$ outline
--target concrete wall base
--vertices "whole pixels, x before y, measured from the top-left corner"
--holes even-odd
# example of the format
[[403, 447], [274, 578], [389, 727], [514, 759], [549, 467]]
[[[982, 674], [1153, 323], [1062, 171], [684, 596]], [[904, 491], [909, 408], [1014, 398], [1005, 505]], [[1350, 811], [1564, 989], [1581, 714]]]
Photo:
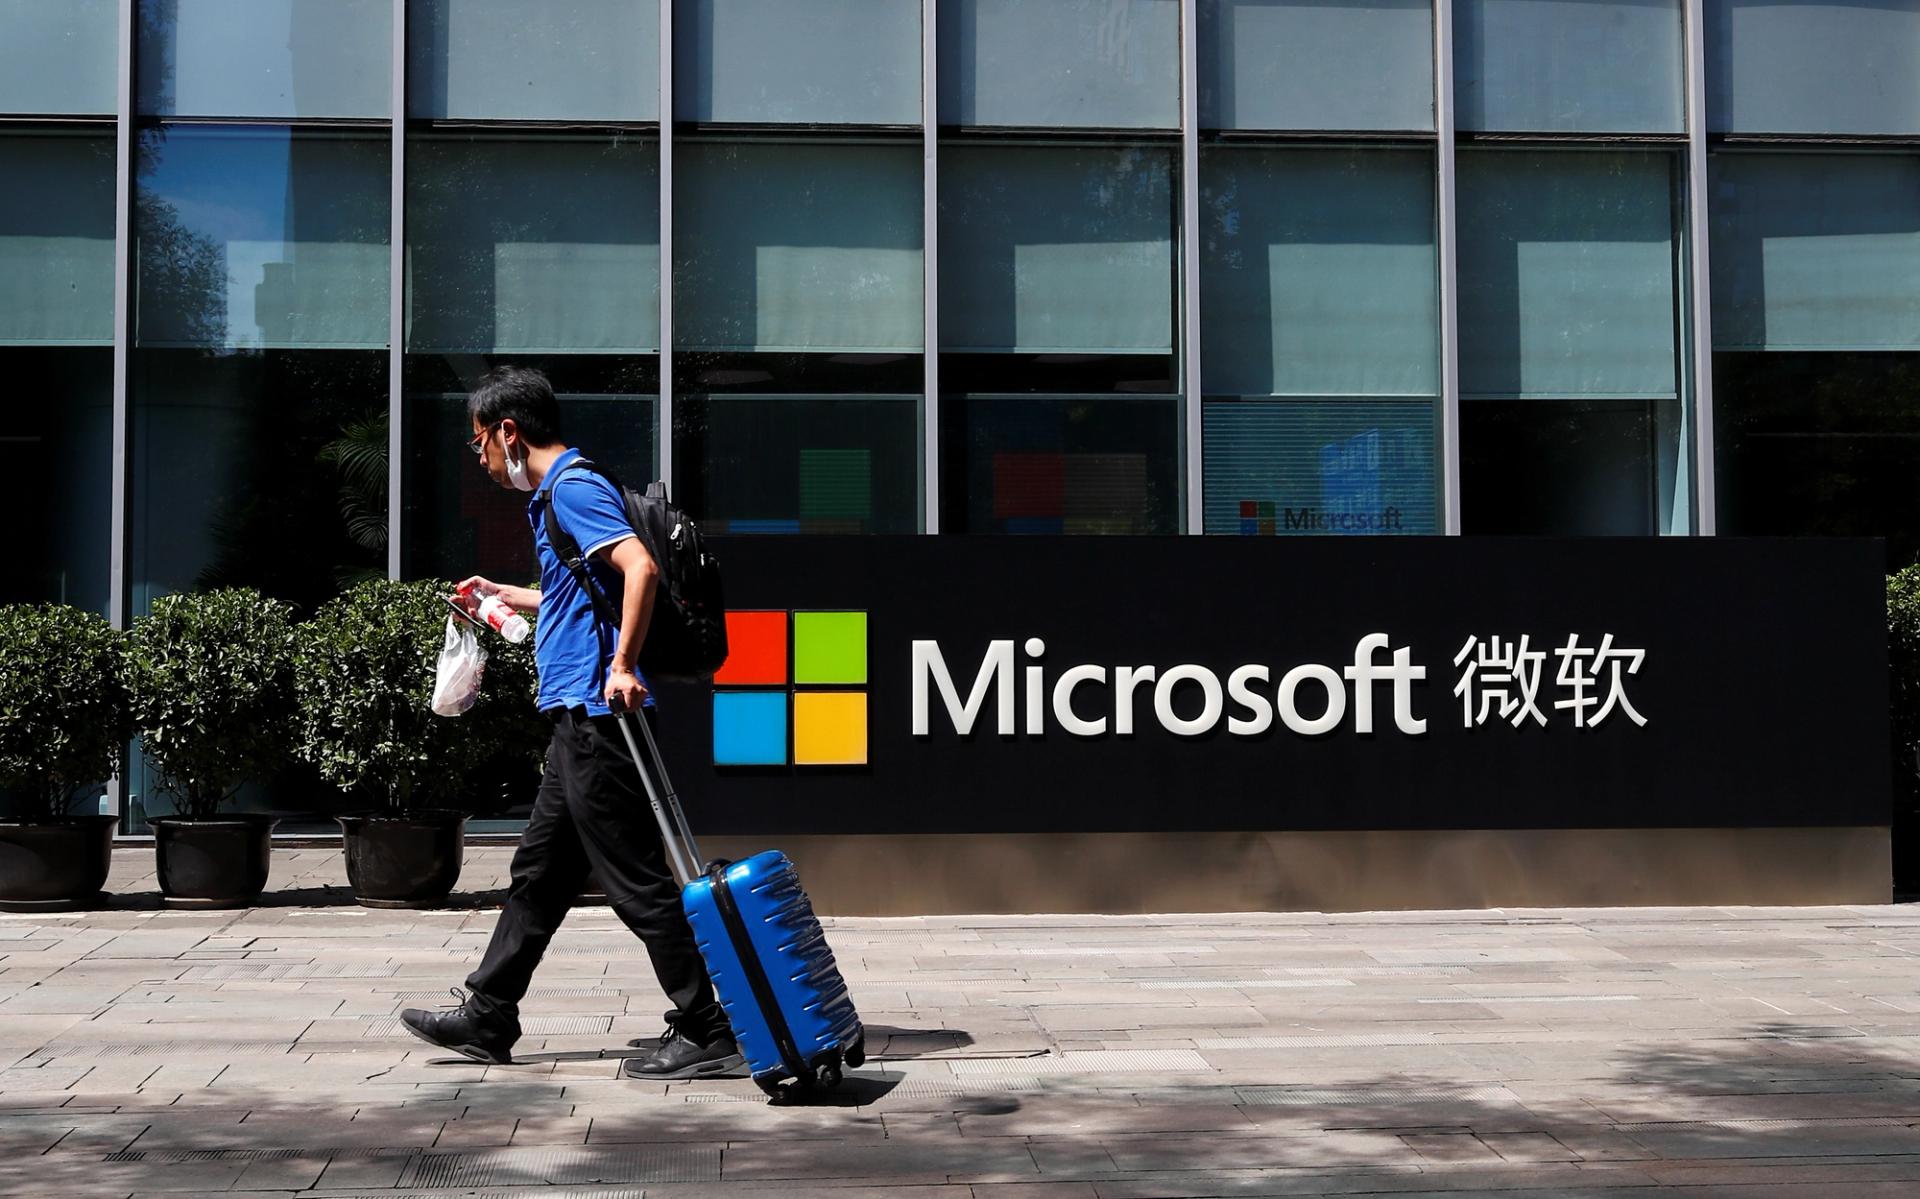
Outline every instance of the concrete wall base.
[[1891, 830], [1881, 827], [1765, 829], [1641, 829], [896, 835], [701, 839], [703, 855], [737, 857], [777, 844], [794, 858], [821, 914], [891, 916], [947, 914], [1101, 913], [1110, 914], [1300, 910], [1337, 911], [1534, 907], [1877, 904], [1891, 901]]

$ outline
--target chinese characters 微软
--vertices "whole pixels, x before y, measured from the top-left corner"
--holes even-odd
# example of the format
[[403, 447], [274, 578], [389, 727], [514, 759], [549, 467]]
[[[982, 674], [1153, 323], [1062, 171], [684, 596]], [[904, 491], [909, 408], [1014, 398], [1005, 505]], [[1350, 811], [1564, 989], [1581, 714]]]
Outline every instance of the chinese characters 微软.
[[[1530, 636], [1522, 635], [1518, 639], [1470, 636], [1452, 660], [1462, 672], [1452, 693], [1461, 699], [1464, 727], [1482, 726], [1495, 717], [1520, 728], [1529, 718], [1544, 728], [1550, 721], [1538, 702], [1549, 650], [1530, 648]], [[1639, 727], [1648, 723], [1626, 695], [1625, 676], [1638, 674], [1645, 659], [1644, 649], [1615, 648], [1612, 634], [1605, 634], [1598, 645], [1582, 645], [1579, 634], [1570, 634], [1565, 644], [1550, 650], [1558, 665], [1551, 678], [1561, 695], [1552, 701], [1552, 711], [1571, 711], [1575, 728], [1597, 727], [1617, 710]]]

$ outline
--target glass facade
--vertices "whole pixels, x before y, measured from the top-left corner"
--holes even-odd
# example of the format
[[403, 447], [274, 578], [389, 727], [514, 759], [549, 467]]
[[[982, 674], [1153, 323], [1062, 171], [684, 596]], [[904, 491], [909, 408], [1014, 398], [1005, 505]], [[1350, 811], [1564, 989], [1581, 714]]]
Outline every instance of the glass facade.
[[15, 406], [32, 510], [0, 599], [67, 599], [129, 621], [165, 592], [244, 581], [307, 606], [363, 575], [532, 575], [523, 505], [488, 486], [461, 453], [464, 390], [491, 364], [537, 364], [562, 393], [571, 437], [633, 480], [658, 477], [714, 532], [1261, 535], [1863, 533], [1887, 537], [1893, 566], [1920, 554], [1920, 7], [1911, 0], [1708, 0], [1693, 38], [1681, 0], [947, 0], [924, 22], [920, 0], [182, 0], [0, 0], [0, 357], [37, 402]]

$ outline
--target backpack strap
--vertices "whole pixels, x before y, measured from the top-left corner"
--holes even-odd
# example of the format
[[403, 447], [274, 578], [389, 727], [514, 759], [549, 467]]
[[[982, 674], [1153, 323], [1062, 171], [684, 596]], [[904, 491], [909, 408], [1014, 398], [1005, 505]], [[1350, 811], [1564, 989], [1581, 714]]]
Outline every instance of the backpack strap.
[[[596, 464], [584, 458], [577, 458], [551, 477], [544, 485], [543, 523], [549, 546], [586, 594], [597, 617], [601, 640], [605, 642], [611, 629], [619, 627], [620, 614], [593, 577], [577, 540], [564, 529], [556, 514], [554, 489], [565, 470], [580, 467], [592, 470], [611, 480], [611, 476]], [[611, 657], [611, 648], [605, 654]]]

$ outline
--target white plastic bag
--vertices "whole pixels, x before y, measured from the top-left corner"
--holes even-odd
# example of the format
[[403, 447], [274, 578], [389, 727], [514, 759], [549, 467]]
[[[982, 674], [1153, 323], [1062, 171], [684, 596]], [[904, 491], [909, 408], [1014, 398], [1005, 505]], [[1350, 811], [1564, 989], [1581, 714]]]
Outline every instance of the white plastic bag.
[[447, 620], [446, 635], [437, 663], [435, 685], [431, 702], [432, 711], [443, 716], [458, 716], [471, 708], [478, 698], [487, 656], [472, 627], [450, 615]]

